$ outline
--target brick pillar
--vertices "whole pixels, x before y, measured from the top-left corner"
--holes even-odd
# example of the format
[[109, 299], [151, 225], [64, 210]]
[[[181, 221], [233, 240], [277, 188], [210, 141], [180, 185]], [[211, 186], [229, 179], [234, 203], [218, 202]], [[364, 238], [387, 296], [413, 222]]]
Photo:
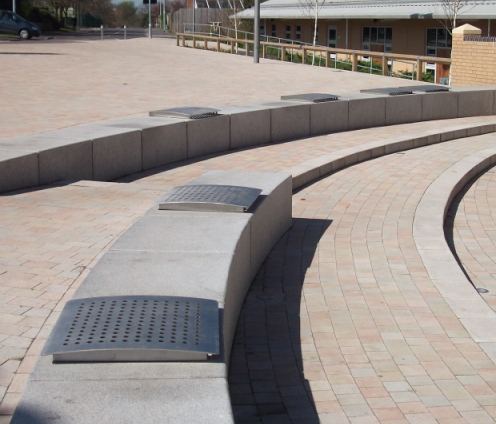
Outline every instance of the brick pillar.
[[470, 43], [466, 43], [463, 41], [465, 35], [470, 35], [481, 36], [481, 30], [469, 24], [466, 24], [454, 29], [452, 33], [452, 51], [451, 56], [452, 60], [451, 71], [451, 86], [473, 85], [477, 85], [473, 78], [474, 69], [473, 67], [475, 62], [473, 61], [474, 57], [473, 46], [469, 45]]

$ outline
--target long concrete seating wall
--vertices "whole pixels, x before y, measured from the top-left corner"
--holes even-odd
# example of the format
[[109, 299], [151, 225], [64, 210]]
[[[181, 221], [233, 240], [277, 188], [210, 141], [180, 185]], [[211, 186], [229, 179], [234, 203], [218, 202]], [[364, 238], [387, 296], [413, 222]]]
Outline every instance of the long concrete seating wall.
[[[233, 423], [227, 383], [227, 369], [234, 330], [246, 292], [256, 272], [272, 247], [291, 224], [291, 191], [341, 167], [385, 154], [457, 138], [495, 131], [496, 118], [488, 118], [487, 123], [444, 128], [426, 133], [379, 141], [336, 152], [291, 168], [284, 174], [209, 172], [190, 184], [229, 184], [262, 188], [262, 195], [250, 212], [246, 214], [163, 211], [153, 208], [124, 233], [101, 259], [77, 291], [75, 298], [127, 295], [169, 295], [199, 297], [217, 300], [221, 307], [220, 321], [222, 345], [221, 354], [205, 362], [53, 364], [50, 356], [40, 357], [13, 418], [12, 423], [83, 422], [175, 422]], [[15, 169], [15, 160], [35, 165], [38, 185], [62, 179], [109, 179], [183, 159], [231, 149], [331, 132], [397, 123], [391, 116], [412, 113], [416, 118], [430, 119], [424, 112], [437, 102], [433, 119], [495, 114], [495, 91], [491, 89], [395, 97], [352, 95], [331, 103], [309, 104], [281, 101], [223, 107], [219, 117], [184, 121], [151, 117], [124, 120], [21, 139], [25, 150], [16, 149], [15, 140], [7, 142], [0, 155], [11, 155], [9, 160], [0, 162], [0, 173]], [[15, 178], [0, 183], [3, 190], [11, 189], [24, 181]]]
[[262, 102], [217, 107], [220, 111], [219, 116], [204, 119], [186, 120], [152, 117], [125, 119], [103, 124], [82, 126], [0, 141], [0, 193], [47, 184], [62, 180], [88, 180], [109, 181], [126, 175], [183, 160], [240, 148], [350, 130], [421, 121], [496, 114], [495, 89], [485, 87], [452, 88], [450, 93], [433, 93], [398, 96], [392, 96], [351, 93], [341, 95], [338, 101], [314, 104], [285, 101]]
[[[103, 256], [77, 291], [74, 298], [133, 295], [200, 297], [218, 301], [220, 306], [221, 355], [204, 362], [53, 364], [50, 356], [41, 357], [31, 377], [23, 397], [13, 417], [12, 423], [31, 423], [46, 422], [50, 417], [57, 416], [55, 422], [144, 423], [158, 422], [177, 423], [191, 422], [214, 423], [233, 423], [227, 381], [227, 372], [232, 342], [238, 317], [247, 291], [257, 271], [275, 243], [291, 227], [291, 176], [284, 174], [218, 172], [206, 173], [190, 184], [223, 184], [247, 186], [261, 189], [262, 193], [248, 213], [168, 211], [153, 208], [128, 229]], [[100, 411], [96, 422], [95, 411]]]

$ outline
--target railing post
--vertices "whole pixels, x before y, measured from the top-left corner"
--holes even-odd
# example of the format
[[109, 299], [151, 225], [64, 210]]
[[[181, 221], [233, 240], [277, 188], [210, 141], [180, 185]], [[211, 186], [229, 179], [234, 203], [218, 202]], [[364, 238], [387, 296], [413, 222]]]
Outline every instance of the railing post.
[[355, 51], [353, 51], [352, 54], [352, 70], [353, 72], [357, 72], [358, 70], [358, 64], [357, 55]]
[[234, 43], [232, 39], [230, 43], [231, 45], [231, 54], [235, 54], [234, 47]]
[[185, 47], [186, 45], [186, 37], [184, 33], [181, 38], [182, 38], [182, 47]]
[[128, 26], [124, 25], [124, 40], [127, 40], [127, 27]]
[[217, 52], [220, 52], [220, 39], [217, 39]]
[[101, 28], [101, 40], [103, 40], [104, 34], [103, 36], [104, 32], [103, 30], [103, 26], [102, 24], [100, 30]]
[[206, 35], [204, 38], [204, 50], [207, 50], [208, 48], [208, 41]]
[[281, 48], [282, 49], [281, 52], [281, 61], [286, 61], [286, 50], [284, 45], [282, 45]]
[[193, 49], [197, 48], [196, 47], [196, 38], [193, 34], [192, 40], [193, 44]]
[[265, 44], [263, 44], [262, 47], [262, 58], [264, 58], [265, 60], [267, 52], [267, 48]]
[[306, 64], [306, 50], [304, 46], [302, 46], [302, 64]]
[[385, 54], [383, 54], [382, 59], [382, 74], [383, 76], [387, 76], [388, 74], [388, 62], [387, 58]]
[[180, 36], [179, 34], [176, 34], [176, 46], [179, 46], [179, 42]]
[[327, 69], [330, 65], [330, 53], [328, 49], [326, 49], [325, 54], [326, 55], [325, 58], [325, 65]]
[[246, 39], [245, 44], [245, 55], [248, 56], [249, 56], [249, 46], [248, 39], [246, 36], [245, 41]]
[[417, 81], [422, 81], [422, 73], [423, 63], [420, 59], [420, 57], [417, 57]]

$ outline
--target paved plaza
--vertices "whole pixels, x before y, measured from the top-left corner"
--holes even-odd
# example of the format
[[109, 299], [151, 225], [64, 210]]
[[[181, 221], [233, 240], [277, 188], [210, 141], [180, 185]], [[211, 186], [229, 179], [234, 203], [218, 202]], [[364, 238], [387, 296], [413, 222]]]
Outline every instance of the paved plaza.
[[125, 117], [148, 116], [148, 111], [179, 106], [210, 106], [279, 99], [283, 95], [311, 92], [340, 93], [387, 85], [411, 85], [411, 81], [395, 79], [390, 82], [367, 74], [353, 74], [349, 72], [264, 60], [256, 66], [252, 58], [177, 47], [174, 39], [134, 39], [128, 40], [89, 41], [57, 43], [53, 40], [21, 43], [7, 42], [0, 43], [0, 91], [2, 98], [0, 105], [0, 139], [4, 139], [78, 125]]
[[[487, 134], [393, 154], [351, 166], [304, 187], [293, 195], [293, 228], [277, 243], [259, 272], [246, 299], [236, 333], [229, 376], [232, 405], [238, 423], [478, 423], [496, 421], [496, 366], [473, 340], [433, 284], [416, 249], [411, 228], [415, 211], [427, 188], [446, 169], [471, 154], [495, 145], [495, 135]], [[182, 162], [109, 182], [77, 181], [0, 195], [0, 424], [8, 423], [45, 340], [64, 305], [110, 245], [171, 187], [184, 184], [209, 170], [280, 172], [313, 158], [372, 141], [445, 127], [446, 122], [431, 121], [347, 132], [242, 150]], [[276, 99], [282, 95], [309, 92], [344, 93], [372, 87], [407, 85], [407, 81], [266, 60], [255, 66], [251, 58], [175, 47], [175, 40], [165, 39], [104, 41], [0, 43], [0, 75], [10, 75], [0, 79], [0, 139], [120, 118], [146, 116], [150, 110], [176, 106], [207, 106]], [[493, 207], [496, 201], [496, 176], [492, 170], [475, 179], [455, 201], [445, 227], [465, 271], [475, 285], [490, 290], [484, 297], [494, 310], [496, 234]], [[451, 120], [450, 124], [484, 123], [484, 116]]]

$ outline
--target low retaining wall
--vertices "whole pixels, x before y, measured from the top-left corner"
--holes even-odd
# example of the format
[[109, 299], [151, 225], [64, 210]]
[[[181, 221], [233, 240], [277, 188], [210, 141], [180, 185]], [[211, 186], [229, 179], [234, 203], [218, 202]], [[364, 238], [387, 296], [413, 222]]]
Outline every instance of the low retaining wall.
[[[495, 131], [496, 118], [491, 118], [492, 123], [483, 125], [448, 126], [443, 130], [384, 140], [342, 150], [286, 170], [293, 173], [292, 185], [288, 174], [210, 172], [190, 183], [243, 185], [262, 189], [262, 195], [250, 213], [240, 214], [227, 213], [160, 211], [153, 208], [123, 234], [102, 258], [75, 294], [75, 298], [126, 295], [175, 295], [207, 298], [219, 301], [222, 308], [221, 320], [223, 347], [221, 355], [206, 362], [188, 363], [129, 363], [51, 364], [51, 356], [40, 357], [13, 418], [12, 423], [91, 422], [95, 410], [106, 412], [99, 415], [99, 422], [155, 422], [157, 416], [170, 423], [196, 422], [199, 415], [205, 423], [233, 423], [226, 378], [231, 345], [239, 312], [247, 290], [257, 270], [276, 241], [291, 226], [291, 191], [333, 170], [375, 157], [438, 142]], [[432, 234], [444, 240], [441, 218], [456, 192], [445, 186], [442, 197], [436, 190], [431, 193], [441, 214], [434, 215], [434, 226], [425, 227], [419, 223], [430, 244]], [[468, 168], [453, 169], [458, 178], [447, 178], [459, 190], [476, 171], [488, 165], [486, 151], [474, 156]], [[458, 289], [481, 311], [485, 310], [466, 278]], [[440, 260], [455, 261], [447, 248], [448, 256], [425, 263], [436, 267]], [[494, 343], [486, 343], [484, 349], [496, 351]], [[419, 216], [430, 217], [431, 210], [424, 214], [419, 206]], [[460, 270], [454, 265], [448, 268], [456, 273]], [[416, 220], [415, 231], [420, 227]]]
[[[158, 295], [199, 297], [217, 300], [221, 307], [220, 317], [222, 346], [221, 355], [205, 362], [52, 364], [51, 357], [40, 357], [13, 418], [12, 423], [81, 422], [170, 422], [233, 423], [226, 378], [232, 340], [239, 312], [247, 290], [257, 270], [275, 243], [291, 224], [291, 191], [339, 168], [385, 154], [457, 138], [494, 131], [495, 121], [485, 124], [446, 127], [442, 130], [370, 143], [306, 162], [289, 170], [293, 176], [278, 174], [210, 172], [190, 183], [239, 185], [263, 189], [262, 196], [248, 214], [160, 211], [152, 209], [132, 226], [101, 259], [75, 294], [75, 298], [127, 295]], [[0, 153], [12, 157], [0, 163], [0, 174], [10, 169], [14, 175], [3, 187], [22, 182], [14, 161], [24, 161], [36, 169], [39, 183], [68, 174], [65, 179], [78, 172], [109, 179], [161, 164], [229, 149], [346, 129], [385, 125], [394, 115], [399, 120], [408, 119], [408, 110], [421, 119], [438, 98], [440, 109], [444, 100], [457, 103], [433, 114], [438, 120], [440, 114], [469, 116], [494, 114], [494, 90], [484, 90], [396, 97], [352, 95], [335, 102], [320, 104], [306, 104], [282, 101], [226, 107], [222, 116], [200, 120], [182, 121], [159, 118], [141, 118], [56, 132], [22, 140], [24, 150], [19, 150], [15, 140], [6, 143]]]
[[341, 95], [339, 100], [326, 103], [307, 103], [284, 101], [265, 102], [240, 105], [219, 106], [220, 116], [193, 120], [170, 119], [155, 117], [125, 119], [103, 124], [76, 127], [8, 140], [0, 141], [0, 193], [47, 184], [62, 180], [91, 180], [108, 181], [130, 174], [175, 162], [239, 148], [343, 131], [395, 124], [482, 115], [495, 115], [495, 89], [481, 88], [457, 88], [447, 93], [434, 93], [391, 96], [351, 93]]
[[446, 126], [442, 129], [426, 131], [414, 134], [407, 134], [403, 136], [363, 144], [351, 148], [339, 150], [335, 152], [315, 158], [287, 169], [284, 171], [292, 175], [293, 181], [293, 190], [297, 189], [322, 177], [345, 167], [350, 166], [363, 161], [402, 151], [456, 139], [491, 133], [496, 131], [496, 117], [491, 117], [483, 124], [458, 125]]
[[220, 310], [221, 355], [202, 362], [116, 363], [75, 363], [53, 364], [51, 355], [40, 357], [11, 423], [73, 422], [82, 423], [150, 423], [154, 422], [179, 423], [189, 422], [216, 423], [233, 423], [227, 380], [228, 364], [237, 320], [247, 291], [261, 264], [276, 242], [291, 227], [291, 176], [281, 174], [209, 172], [190, 184], [224, 184], [245, 186], [262, 189], [261, 195], [247, 213], [169, 211], [152, 209], [127, 230], [103, 256], [75, 294], [74, 299], [103, 296], [136, 296], [140, 295], [197, 297], [218, 301]]
[[446, 215], [453, 200], [466, 184], [478, 174], [496, 163], [496, 148], [489, 148], [471, 155], [452, 166], [434, 181], [426, 191], [417, 208], [414, 219], [413, 230], [414, 239], [419, 253], [431, 279], [451, 309], [470, 335], [482, 348], [491, 359], [496, 363], [496, 318], [494, 312], [478, 293], [463, 272], [452, 253], [446, 241], [443, 226]]

